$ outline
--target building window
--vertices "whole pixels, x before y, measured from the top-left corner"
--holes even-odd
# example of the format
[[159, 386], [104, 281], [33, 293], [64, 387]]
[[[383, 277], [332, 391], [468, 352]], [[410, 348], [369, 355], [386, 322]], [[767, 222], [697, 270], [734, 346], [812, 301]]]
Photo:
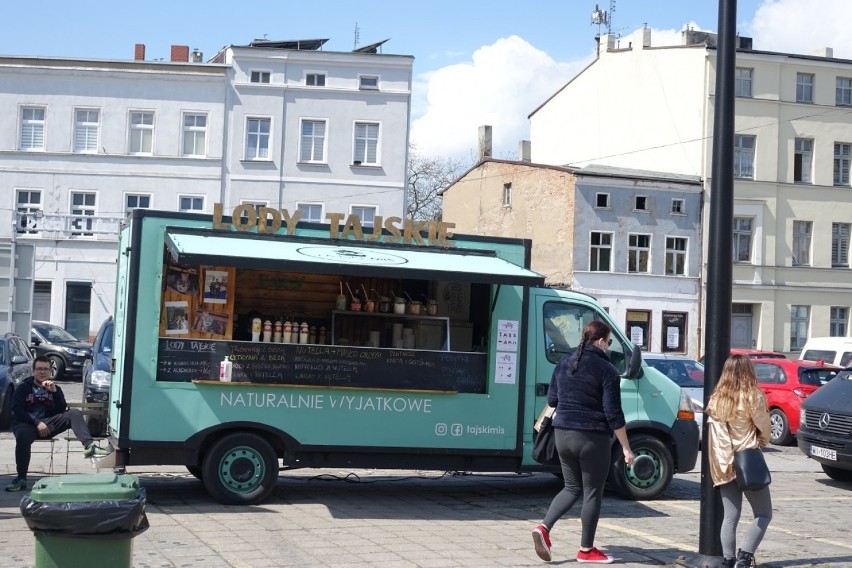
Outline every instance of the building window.
[[183, 147], [182, 151], [184, 156], [206, 156], [207, 114], [189, 113], [183, 114]]
[[270, 71], [251, 71], [250, 78], [250, 83], [262, 83], [266, 84], [270, 83], [271, 75]]
[[844, 143], [834, 143], [834, 150], [833, 184], [836, 186], [846, 186], [850, 184], [850, 179], [849, 175], [850, 167], [850, 158], [852, 158], [852, 144]]
[[813, 146], [813, 139], [795, 138], [794, 165], [794, 182], [808, 183], [812, 183]]
[[793, 220], [792, 259], [792, 266], [810, 266], [810, 253], [812, 237], [812, 222], [808, 221], [797, 221]]
[[304, 162], [323, 163], [325, 158], [326, 122], [323, 120], [302, 120], [300, 144], [300, 162]]
[[92, 192], [71, 192], [70, 197], [71, 197], [70, 212], [72, 216], [70, 220], [71, 236], [93, 236], [93, 220], [96, 213], [96, 193]]
[[41, 190], [18, 189], [16, 192], [16, 210], [22, 214], [18, 220], [17, 229], [17, 233], [25, 233], [34, 234], [39, 232], [39, 220], [42, 214]]
[[78, 153], [97, 153], [99, 145], [99, 110], [95, 109], [76, 109], [75, 115], [74, 151]]
[[380, 125], [377, 123], [372, 123], [356, 122], [354, 130], [354, 152], [353, 165], [378, 165], [378, 152], [379, 130]]
[[734, 149], [734, 177], [744, 179], [754, 179], [755, 136], [740, 135], [736, 135]]
[[805, 73], [797, 73], [796, 92], [796, 102], [805, 103], [813, 103], [814, 75]]
[[671, 213], [679, 215], [685, 214], [685, 200], [683, 199], [676, 198], [672, 200]]
[[610, 193], [596, 193], [595, 206], [596, 208], [607, 209], [610, 207]]
[[270, 148], [271, 119], [267, 118], [247, 118], [246, 160], [269, 160]]
[[204, 196], [187, 196], [181, 195], [179, 198], [179, 211], [182, 212], [196, 213], [204, 211]]
[[130, 131], [129, 152], [132, 154], [152, 154], [152, 149], [154, 122], [154, 112], [135, 111], [130, 113]]
[[305, 203], [297, 203], [297, 208], [302, 214], [300, 221], [318, 223], [322, 222], [323, 216], [322, 218], [323, 204]]
[[850, 78], [836, 77], [836, 106], [848, 106], [852, 105], [852, 79]]
[[832, 223], [832, 267], [849, 267], [848, 255], [850, 227], [850, 223]]
[[378, 90], [378, 76], [359, 76], [359, 88], [363, 90]]
[[686, 353], [686, 348], [687, 314], [680, 312], [664, 312], [661, 314], [663, 343], [661, 347], [661, 352], [673, 352]]
[[125, 209], [124, 213], [126, 217], [128, 215], [135, 209], [151, 209], [151, 196], [144, 194], [127, 194], [125, 197]]
[[512, 183], [504, 183], [503, 186], [502, 201], [503, 207], [511, 207], [512, 203]]
[[634, 205], [634, 211], [647, 211], [648, 200], [647, 196], [635, 196]]
[[798, 350], [803, 348], [808, 336], [809, 318], [809, 312], [810, 306], [800, 305], [793, 305], [791, 308], [791, 323], [790, 346], [790, 351]]
[[628, 272], [633, 273], [647, 273], [649, 270], [649, 260], [651, 236], [642, 234], [630, 234], [628, 237]]
[[363, 227], [373, 227], [376, 214], [376, 207], [372, 206], [351, 206], [350, 213], [359, 217]]
[[733, 221], [733, 262], [750, 262], [751, 257], [752, 235], [752, 229], [753, 219], [740, 217], [735, 217]]
[[651, 313], [648, 311], [634, 310], [626, 310], [626, 328], [630, 341], [635, 345], [639, 346], [641, 350], [648, 351], [650, 348], [650, 331]]
[[682, 237], [666, 237], [665, 275], [685, 275], [685, 269], [687, 245], [687, 239]]
[[735, 96], [739, 97], [752, 98], [752, 87], [753, 69], [749, 68], [741, 68], [737, 67], [735, 71]]
[[592, 232], [590, 236], [590, 271], [603, 271], [607, 272], [611, 271], [612, 243], [612, 233]]
[[325, 86], [326, 82], [326, 75], [318, 73], [307, 73], [306, 76], [306, 85], [311, 86]]
[[844, 307], [832, 306], [830, 309], [830, 326], [829, 335], [833, 337], [846, 337], [847, 335], [849, 312], [849, 307]]
[[23, 107], [21, 110], [21, 127], [20, 150], [26, 151], [44, 150], [44, 138], [45, 116], [46, 111], [44, 107]]

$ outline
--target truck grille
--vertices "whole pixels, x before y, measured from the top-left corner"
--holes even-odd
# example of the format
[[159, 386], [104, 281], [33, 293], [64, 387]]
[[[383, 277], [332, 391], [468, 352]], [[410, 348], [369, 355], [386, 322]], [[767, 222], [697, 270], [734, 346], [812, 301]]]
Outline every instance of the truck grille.
[[[826, 413], [819, 411], [806, 410], [805, 415], [806, 424], [807, 428], [815, 432], [833, 435], [844, 436], [849, 436], [852, 431], [852, 416], [831, 412]], [[828, 414], [829, 420], [829, 425], [823, 429], [820, 425], [820, 421], [823, 414]]]

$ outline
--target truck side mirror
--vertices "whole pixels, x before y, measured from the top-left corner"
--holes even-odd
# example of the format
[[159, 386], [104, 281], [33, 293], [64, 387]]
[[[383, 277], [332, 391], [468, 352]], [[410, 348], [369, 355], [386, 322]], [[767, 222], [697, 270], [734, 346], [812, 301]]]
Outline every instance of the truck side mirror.
[[628, 365], [627, 376], [628, 379], [639, 379], [642, 375], [642, 364], [641, 351], [638, 346], [634, 346], [630, 353], [630, 357]]

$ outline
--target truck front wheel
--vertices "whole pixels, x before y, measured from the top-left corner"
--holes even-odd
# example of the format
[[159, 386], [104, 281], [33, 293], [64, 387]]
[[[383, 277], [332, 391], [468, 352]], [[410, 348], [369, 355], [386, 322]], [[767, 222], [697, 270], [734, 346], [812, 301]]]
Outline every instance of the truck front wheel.
[[648, 500], [656, 498], [663, 494], [672, 480], [674, 472], [674, 461], [669, 449], [656, 437], [646, 434], [638, 434], [634, 436], [629, 436], [631, 448], [635, 457], [634, 466], [627, 467], [624, 462], [623, 452], [619, 444], [614, 445], [613, 450], [609, 481], [614, 490], [625, 499], [636, 500]]
[[278, 459], [271, 445], [260, 436], [248, 433], [236, 433], [227, 435], [215, 443], [204, 457], [202, 467], [202, 480], [208, 492], [219, 502], [230, 505], [253, 504], [261, 501], [269, 495], [275, 488], [278, 476]]

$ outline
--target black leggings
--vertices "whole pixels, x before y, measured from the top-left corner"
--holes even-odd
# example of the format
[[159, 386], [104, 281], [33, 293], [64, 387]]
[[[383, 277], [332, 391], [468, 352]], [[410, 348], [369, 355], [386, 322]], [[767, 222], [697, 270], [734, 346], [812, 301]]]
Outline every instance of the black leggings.
[[542, 523], [549, 530], [571, 508], [579, 497], [583, 495], [583, 503], [580, 516], [582, 525], [581, 548], [589, 548], [593, 546], [602, 503], [604, 485], [607, 478], [611, 459], [611, 438], [609, 434], [601, 432], [556, 429], [556, 445], [560, 458], [564, 487], [553, 499]]
[[[50, 431], [50, 438], [70, 428], [85, 448], [90, 446], [93, 442], [91, 435], [80, 411], [76, 409], [70, 409], [56, 415], [40, 420], [46, 424]], [[35, 440], [41, 438], [36, 426], [24, 423], [17, 423], [12, 427], [16, 440], [15, 455], [17, 474], [19, 478], [26, 478], [31, 458], [31, 447]]]

